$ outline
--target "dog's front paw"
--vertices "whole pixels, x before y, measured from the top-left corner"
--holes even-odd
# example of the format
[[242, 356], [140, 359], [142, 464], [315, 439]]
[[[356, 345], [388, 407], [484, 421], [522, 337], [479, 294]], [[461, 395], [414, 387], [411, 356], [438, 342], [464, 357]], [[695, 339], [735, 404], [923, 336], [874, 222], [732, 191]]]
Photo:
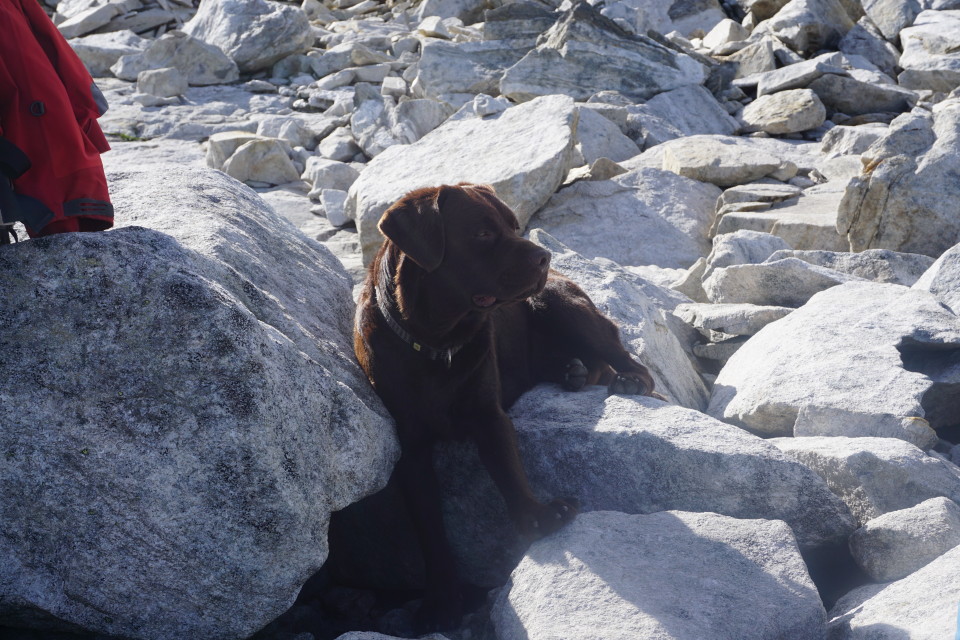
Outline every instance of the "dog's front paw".
[[569, 391], [579, 391], [586, 385], [589, 372], [588, 370], [580, 359], [574, 358], [566, 365], [562, 384], [563, 388]]

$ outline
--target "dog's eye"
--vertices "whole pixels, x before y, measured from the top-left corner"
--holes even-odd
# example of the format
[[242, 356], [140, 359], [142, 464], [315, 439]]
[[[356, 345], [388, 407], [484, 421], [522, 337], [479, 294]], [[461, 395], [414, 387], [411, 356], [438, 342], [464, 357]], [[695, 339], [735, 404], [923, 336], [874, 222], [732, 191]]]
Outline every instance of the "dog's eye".
[[482, 229], [477, 232], [475, 236], [478, 239], [484, 240], [488, 240], [493, 239], [495, 234], [491, 231], [487, 229]]

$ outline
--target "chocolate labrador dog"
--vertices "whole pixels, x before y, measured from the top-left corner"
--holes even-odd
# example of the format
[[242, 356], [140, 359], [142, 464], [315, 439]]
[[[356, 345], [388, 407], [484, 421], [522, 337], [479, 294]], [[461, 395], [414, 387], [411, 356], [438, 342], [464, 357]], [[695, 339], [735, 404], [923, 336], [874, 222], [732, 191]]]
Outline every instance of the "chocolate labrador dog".
[[624, 350], [615, 324], [600, 313], [578, 285], [549, 269], [550, 253], [520, 236], [517, 218], [489, 186], [462, 184], [411, 191], [383, 214], [378, 226], [386, 240], [371, 264], [358, 304], [354, 337], [356, 357], [395, 421], [402, 454], [395, 471], [423, 549], [428, 589], [418, 615], [418, 626], [424, 630], [456, 627], [462, 612], [455, 563], [443, 530], [439, 489], [432, 462], [433, 444], [440, 439], [472, 439], [520, 532], [531, 539], [551, 533], [573, 519], [577, 510], [574, 499], [537, 500], [530, 489], [519, 455], [514, 428], [505, 410], [524, 392], [540, 382], [556, 382], [573, 391], [589, 384], [609, 384], [611, 392], [653, 394], [654, 382], [648, 371]]

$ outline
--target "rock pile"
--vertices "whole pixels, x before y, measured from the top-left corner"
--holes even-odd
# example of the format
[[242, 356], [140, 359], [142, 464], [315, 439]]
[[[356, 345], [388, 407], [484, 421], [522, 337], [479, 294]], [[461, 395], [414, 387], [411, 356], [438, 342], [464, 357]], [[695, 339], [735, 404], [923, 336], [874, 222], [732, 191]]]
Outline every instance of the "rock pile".
[[[438, 454], [447, 526], [466, 581], [498, 592], [446, 638], [870, 638], [955, 636], [960, 528], [960, 0], [301, 0], [43, 0], [112, 103], [101, 124], [116, 142], [107, 159], [120, 221], [139, 225], [88, 238], [46, 240], [0, 251], [17, 303], [0, 308], [4, 411], [3, 528], [0, 540], [0, 624], [62, 628], [140, 639], [188, 634], [240, 639], [277, 616], [324, 558], [330, 511], [330, 559], [296, 606], [257, 636], [261, 640], [321, 640], [358, 628], [410, 636], [411, 608], [382, 594], [423, 586], [421, 559], [395, 490], [385, 483], [396, 450], [381, 409], [350, 360], [347, 270], [355, 285], [381, 241], [375, 224], [385, 207], [411, 188], [462, 181], [490, 183], [517, 213], [523, 227], [620, 327], [624, 344], [650, 368], [667, 402], [536, 388], [511, 410], [534, 491], [579, 497], [585, 513], [569, 528], [528, 548], [515, 534], [474, 450], [452, 443]], [[105, 325], [81, 317], [84, 305], [113, 320]], [[48, 284], [52, 251], [65, 277]], [[196, 394], [173, 390], [170, 380], [189, 380]], [[170, 300], [161, 310], [144, 309], [144, 300]], [[387, 638], [355, 631], [343, 638]]]

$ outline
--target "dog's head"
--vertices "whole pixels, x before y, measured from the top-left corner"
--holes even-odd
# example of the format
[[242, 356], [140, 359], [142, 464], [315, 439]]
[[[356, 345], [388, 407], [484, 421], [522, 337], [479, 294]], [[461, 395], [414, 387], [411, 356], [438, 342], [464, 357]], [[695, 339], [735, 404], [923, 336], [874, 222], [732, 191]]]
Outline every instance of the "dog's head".
[[482, 310], [492, 309], [500, 304], [522, 300], [539, 292], [545, 284], [550, 260], [549, 252], [521, 237], [517, 217], [496, 195], [491, 186], [460, 183], [455, 186], [443, 186], [417, 190], [406, 195], [385, 212], [379, 223], [381, 233], [426, 273], [426, 278], [463, 303], [463, 308]]

